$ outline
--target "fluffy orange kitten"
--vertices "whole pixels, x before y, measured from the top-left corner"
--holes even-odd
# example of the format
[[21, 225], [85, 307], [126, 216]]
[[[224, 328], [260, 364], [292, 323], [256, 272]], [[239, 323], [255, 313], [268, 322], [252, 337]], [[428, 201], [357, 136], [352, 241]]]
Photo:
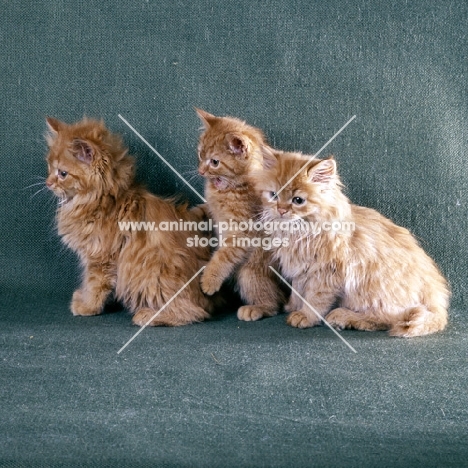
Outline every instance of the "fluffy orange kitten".
[[[338, 328], [352, 328], [362, 330], [388, 330], [393, 336], [410, 337], [438, 332], [446, 327], [449, 292], [447, 284], [434, 262], [422, 249], [407, 229], [398, 226], [374, 210], [351, 204], [342, 192], [334, 159], [316, 160], [299, 154], [276, 152], [266, 149], [264, 156], [266, 169], [258, 179], [257, 187], [261, 191], [264, 205], [263, 219], [303, 227], [293, 235], [283, 230], [281, 235], [289, 237], [289, 246], [277, 249], [274, 253], [280, 264], [282, 274], [292, 282], [292, 286], [332, 325]], [[289, 313], [287, 323], [300, 329], [317, 325], [321, 319], [293, 292], [286, 308]], [[299, 171], [299, 175], [281, 190], [280, 189]], [[308, 160], [307, 168], [300, 170]]]
[[[70, 125], [48, 117], [47, 122], [49, 131], [46, 137], [49, 147], [47, 158], [49, 173], [46, 184], [59, 199], [57, 214], [58, 231], [64, 243], [78, 254], [83, 268], [82, 286], [72, 295], [71, 310], [74, 315], [88, 316], [100, 314], [109, 295], [115, 290], [116, 296], [134, 313], [133, 322], [138, 325], [145, 325], [209, 259], [208, 249], [187, 248], [186, 233], [170, 231], [127, 231], [119, 229], [119, 222], [140, 221], [154, 222], [188, 220], [199, 221], [198, 210], [188, 211], [185, 206], [176, 206], [171, 202], [157, 197], [134, 183], [134, 163], [119, 137], [109, 132], [102, 122], [86, 119]], [[198, 279], [194, 279], [150, 324], [155, 326], [160, 325], [176, 326], [204, 320], [209, 316], [210, 300], [201, 292]]]
[[238, 223], [255, 219], [261, 210], [261, 201], [254, 189], [250, 174], [262, 168], [262, 154], [261, 149], [265, 144], [265, 138], [260, 130], [232, 117], [217, 117], [197, 108], [197, 112], [204, 125], [204, 131], [201, 135], [198, 148], [199, 165], [198, 172], [206, 179], [205, 192], [209, 212], [217, 225], [223, 222], [230, 224], [230, 229], [221, 234], [224, 244], [219, 246], [203, 273], [201, 283], [203, 291], [208, 294], [212, 294], [219, 290], [223, 282], [230, 277], [236, 277], [241, 298], [248, 304], [239, 308], [237, 317], [242, 320], [257, 320], [263, 317], [275, 315], [284, 299], [273, 275], [269, 268], [271, 254], [261, 247], [253, 248], [248, 245], [240, 245], [239, 238], [261, 237], [260, 233], [239, 230], [232, 226], [231, 221]]

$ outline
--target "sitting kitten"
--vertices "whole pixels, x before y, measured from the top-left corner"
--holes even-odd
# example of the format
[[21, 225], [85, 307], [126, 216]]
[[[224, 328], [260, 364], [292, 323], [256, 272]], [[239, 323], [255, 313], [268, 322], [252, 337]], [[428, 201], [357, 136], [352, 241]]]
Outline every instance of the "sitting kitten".
[[[257, 186], [263, 197], [265, 220], [300, 224], [306, 222], [320, 223], [321, 231], [293, 234], [282, 232], [282, 236], [289, 236], [289, 247], [281, 247], [275, 251], [283, 275], [291, 281], [294, 289], [335, 327], [365, 330], [389, 330], [391, 335], [405, 337], [424, 335], [442, 330], [446, 326], [449, 295], [447, 284], [435, 264], [422, 249], [409, 231], [396, 225], [372, 209], [352, 205], [342, 192], [335, 161], [331, 159], [317, 160], [294, 153], [275, 152], [266, 149], [264, 153], [265, 170], [258, 179]], [[321, 321], [304, 302], [293, 292], [286, 307], [289, 313], [287, 323], [300, 329], [316, 325]], [[333, 221], [355, 223], [355, 229], [327, 230]], [[299, 170], [299, 176], [288, 182]], [[329, 311], [338, 301], [338, 307]], [[300, 170], [308, 162], [307, 167]]]
[[[216, 224], [233, 221], [238, 223], [256, 218], [261, 208], [261, 201], [254, 189], [253, 183], [250, 177], [251, 173], [262, 168], [262, 159], [261, 148], [265, 143], [264, 134], [259, 130], [238, 119], [229, 117], [217, 117], [197, 108], [197, 112], [204, 125], [204, 131], [201, 135], [198, 148], [199, 164], [199, 174], [206, 178], [205, 189], [208, 210]], [[268, 267], [270, 260], [270, 253], [262, 248], [239, 245], [238, 238], [260, 237], [262, 233], [237, 230], [231, 226], [229, 230], [220, 234], [226, 243], [218, 247], [203, 273], [201, 284], [203, 291], [207, 294], [212, 294], [219, 290], [223, 282], [230, 277], [235, 276], [241, 297], [248, 305], [240, 307], [238, 311], [238, 318], [242, 320], [257, 320], [263, 317], [275, 315], [284, 300], [276, 279]]]
[[[186, 233], [174, 231], [127, 231], [119, 229], [119, 222], [140, 221], [154, 222], [183, 220], [198, 221], [196, 213], [200, 210], [187, 211], [186, 206], [176, 206], [171, 202], [157, 197], [134, 183], [134, 163], [119, 137], [109, 132], [102, 122], [85, 119], [71, 126], [52, 118], [47, 118], [49, 132], [46, 137], [49, 146], [48, 161], [49, 174], [46, 183], [59, 199], [57, 214], [58, 230], [64, 243], [78, 254], [83, 268], [83, 284], [73, 295], [71, 310], [74, 315], [90, 316], [100, 314], [109, 295], [114, 289], [117, 296], [134, 314], [133, 323], [144, 326], [210, 258], [208, 249], [187, 248]], [[155, 326], [160, 325], [177, 326], [205, 320], [209, 315], [210, 299], [203, 295], [196, 277], [150, 324]]]

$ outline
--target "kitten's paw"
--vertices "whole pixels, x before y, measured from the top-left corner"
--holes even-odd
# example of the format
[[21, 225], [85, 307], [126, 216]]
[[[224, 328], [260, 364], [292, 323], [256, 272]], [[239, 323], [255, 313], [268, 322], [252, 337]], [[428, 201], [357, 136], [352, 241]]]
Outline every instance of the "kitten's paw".
[[202, 276], [201, 281], [201, 287], [203, 292], [208, 295], [212, 295], [217, 292], [221, 288], [223, 281], [218, 275], [212, 274], [209, 270], [205, 270]]
[[190, 208], [189, 212], [197, 218], [201, 220], [206, 219], [208, 219], [210, 216], [207, 203], [203, 204], [200, 204]]
[[296, 311], [289, 314], [287, 318], [287, 324], [294, 327], [299, 328], [308, 328], [313, 326], [318, 325], [319, 321], [318, 319], [312, 319], [302, 312], [300, 311]]
[[276, 314], [276, 311], [274, 311], [262, 306], [247, 305], [239, 308], [237, 314], [238, 320], [249, 321], [256, 321], [264, 317], [268, 317]]
[[72, 302], [75, 301], [82, 301], [83, 299], [83, 291], [80, 289], [78, 289], [74, 291], [72, 298]]
[[100, 304], [98, 305], [90, 303], [84, 300], [83, 294], [82, 290], [78, 290], [74, 292], [70, 308], [74, 316], [88, 316], [99, 315], [102, 311], [102, 305]]
[[328, 323], [330, 325], [336, 329], [340, 331], [346, 329], [349, 321], [348, 315], [344, 310], [340, 308], [336, 308], [327, 315], [325, 319]]
[[139, 326], [153, 326], [157, 323], [151, 323], [156, 321], [155, 315], [157, 315], [157, 311], [146, 307], [138, 310], [134, 315], [132, 319], [132, 323]]
[[160, 326], [181, 326], [202, 321], [209, 317], [209, 314], [203, 309], [201, 307], [193, 306], [190, 310], [190, 314], [183, 314], [177, 313], [178, 311], [173, 309], [171, 310], [165, 309], [164, 313], [160, 314], [153, 309], [146, 307], [138, 309], [134, 315], [132, 320], [133, 324], [140, 326], [151, 326], [155, 327]]

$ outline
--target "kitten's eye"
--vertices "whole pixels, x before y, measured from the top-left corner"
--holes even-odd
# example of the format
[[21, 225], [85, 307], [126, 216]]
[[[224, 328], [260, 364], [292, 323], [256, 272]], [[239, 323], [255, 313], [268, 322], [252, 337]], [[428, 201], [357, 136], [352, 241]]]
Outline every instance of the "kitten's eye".
[[68, 173], [67, 171], [63, 171], [59, 170], [58, 173], [59, 177], [63, 179], [67, 177]]
[[292, 202], [296, 205], [302, 205], [304, 204], [306, 200], [304, 198], [298, 197], [294, 197], [292, 200]]
[[210, 162], [211, 166], [214, 167], [218, 167], [219, 163], [219, 160], [211, 159]]
[[270, 193], [269, 191], [269, 195], [270, 201], [274, 201], [278, 200], [278, 196], [276, 192], [275, 191], [271, 191]]

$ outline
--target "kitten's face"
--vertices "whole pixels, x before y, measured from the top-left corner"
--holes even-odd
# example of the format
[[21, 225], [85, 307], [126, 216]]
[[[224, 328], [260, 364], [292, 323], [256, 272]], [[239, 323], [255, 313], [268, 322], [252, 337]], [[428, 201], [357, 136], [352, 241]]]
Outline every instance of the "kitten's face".
[[120, 139], [109, 132], [102, 122], [85, 119], [75, 124], [69, 125], [52, 118], [48, 118], [47, 123], [49, 132], [46, 137], [49, 148], [47, 158], [48, 168], [47, 187], [59, 198], [62, 205], [67, 203], [79, 195], [109, 191], [115, 186], [132, 177], [132, 161], [126, 154], [126, 150], [122, 148]]
[[79, 168], [76, 168], [74, 164], [64, 158], [52, 157], [48, 157], [48, 176], [46, 182], [47, 187], [58, 197], [60, 198], [60, 203], [64, 204], [73, 199], [76, 194], [83, 190], [83, 184], [82, 182], [84, 178]]
[[260, 130], [250, 126], [237, 119], [228, 117], [217, 117], [200, 110], [196, 110], [206, 129], [200, 137], [198, 148], [198, 157], [199, 161], [198, 170], [199, 174], [208, 179], [216, 189], [222, 190], [234, 185], [236, 180], [261, 166], [261, 158], [260, 149], [265, 140]]
[[53, 119], [48, 119], [49, 132], [47, 139], [49, 146], [49, 152], [47, 156], [48, 170], [48, 176], [46, 180], [46, 185], [56, 196], [60, 198], [62, 205], [73, 199], [78, 193], [85, 192], [89, 189], [88, 185], [89, 179], [89, 162], [91, 161], [93, 150], [89, 143], [86, 143], [77, 137], [80, 132], [73, 132], [69, 126]]
[[270, 152], [270, 160], [266, 162], [266, 169], [258, 175], [256, 185], [262, 196], [263, 208], [263, 217], [265, 221], [275, 221], [298, 222], [299, 220], [312, 221], [316, 219], [324, 205], [330, 202], [330, 192], [337, 184], [335, 163], [333, 159], [321, 160], [314, 160], [312, 156], [304, 156], [298, 153]]

